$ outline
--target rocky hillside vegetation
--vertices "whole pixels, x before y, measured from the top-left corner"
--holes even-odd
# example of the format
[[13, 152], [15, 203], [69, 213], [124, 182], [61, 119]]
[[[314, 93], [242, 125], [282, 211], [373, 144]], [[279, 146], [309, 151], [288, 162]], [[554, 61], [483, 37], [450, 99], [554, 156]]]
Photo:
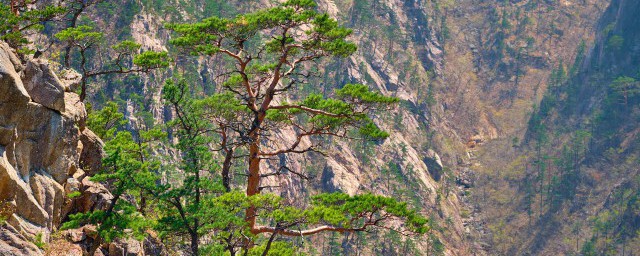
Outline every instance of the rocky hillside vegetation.
[[[0, 147], [2, 153], [0, 191], [0, 254], [118, 254], [144, 255], [236, 252], [240, 248], [291, 254], [287, 247], [312, 255], [626, 255], [638, 250], [640, 208], [638, 202], [638, 105], [640, 72], [638, 2], [630, 0], [346, 0], [278, 1], [81, 0], [75, 1], [44, 1], [8, 8], [17, 1], [1, 1], [0, 14], [41, 10], [22, 20], [7, 19], [2, 28], [1, 66]], [[333, 29], [333, 22], [312, 23], [294, 29], [325, 28], [309, 32], [323, 35], [310, 62], [281, 77], [269, 76], [281, 62], [287, 68], [294, 60], [279, 62], [278, 49], [305, 37], [292, 32], [291, 41], [281, 40], [278, 30], [294, 23], [270, 27], [281, 14], [262, 14], [258, 11], [280, 6], [281, 2], [312, 6], [312, 11], [326, 14], [347, 30]], [[394, 203], [380, 198], [392, 198], [410, 206], [382, 229], [303, 235], [305, 228], [335, 228], [339, 220], [309, 214], [329, 208], [345, 214], [345, 205], [326, 205], [333, 200], [320, 196], [335, 192], [358, 204], [371, 201], [357, 196], [373, 194], [385, 203], [386, 214]], [[248, 233], [217, 227], [231, 225], [196, 209], [179, 209], [201, 204], [200, 193], [211, 209], [218, 207], [251, 224]], [[267, 103], [280, 108], [253, 120], [253, 101], [270, 98], [265, 81], [272, 81], [279, 90]], [[256, 84], [257, 98], [238, 89], [242, 81]], [[367, 220], [360, 219], [369, 207], [349, 223], [371, 225], [376, 209]], [[246, 191], [246, 196], [274, 195], [251, 203], [236, 191]], [[405, 223], [415, 224], [412, 234], [397, 232]], [[248, 211], [226, 206], [243, 201]], [[112, 217], [92, 214], [100, 211], [121, 213]], [[262, 218], [246, 217], [265, 207]], [[413, 212], [429, 221], [423, 228]], [[269, 45], [253, 55], [252, 48], [262, 45]], [[253, 157], [270, 149], [275, 154]], [[212, 244], [232, 244], [222, 250]], [[244, 80], [243, 71], [253, 78]]]
[[[476, 197], [487, 206], [498, 205], [509, 209], [499, 211], [485, 211], [485, 216], [494, 226], [493, 241], [499, 245], [496, 250], [508, 254], [523, 254], [542, 255], [559, 253], [569, 255], [626, 255], [638, 251], [638, 188], [637, 151], [637, 105], [635, 105], [638, 73], [638, 41], [637, 20], [638, 3], [631, 1], [612, 1], [597, 21], [594, 40], [579, 47], [572, 65], [555, 69], [549, 77], [549, 88], [529, 120], [525, 136], [522, 142], [495, 141], [483, 147], [480, 159], [491, 162], [496, 171], [489, 171], [492, 184], [504, 184], [485, 191], [479, 188]], [[492, 154], [502, 151], [506, 152], [502, 161], [493, 160]], [[497, 193], [510, 196], [497, 197], [490, 194]]]
[[[43, 255], [45, 247], [54, 248], [48, 244], [58, 237], [72, 234], [58, 231], [61, 225], [70, 213], [91, 211], [105, 206], [112, 196], [105, 187], [88, 179], [95, 165], [100, 165], [103, 143], [86, 125], [87, 116], [84, 105], [73, 91], [79, 84], [78, 74], [71, 70], [56, 70], [47, 61], [40, 59], [28, 59], [23, 63], [6, 43], [0, 42], [1, 102], [0, 107], [2, 127], [0, 149], [2, 156], [0, 160], [0, 255]], [[76, 245], [68, 245], [63, 254], [81, 253], [82, 249]], [[92, 239], [75, 237], [71, 239]]]

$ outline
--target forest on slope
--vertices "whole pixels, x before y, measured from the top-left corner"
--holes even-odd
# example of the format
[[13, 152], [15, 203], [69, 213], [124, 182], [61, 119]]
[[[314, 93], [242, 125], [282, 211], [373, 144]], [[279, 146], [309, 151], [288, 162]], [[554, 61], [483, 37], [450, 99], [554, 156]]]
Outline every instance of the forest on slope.
[[[569, 255], [635, 255], [639, 246], [638, 219], [640, 211], [638, 200], [639, 190], [637, 134], [638, 124], [637, 108], [638, 72], [638, 26], [640, 22], [636, 14], [640, 9], [640, 5], [633, 1], [612, 1], [598, 21], [595, 39], [591, 44], [581, 44], [571, 65], [557, 67], [549, 78], [550, 87], [529, 120], [526, 134], [522, 143], [513, 142], [512, 149], [506, 149], [508, 143], [494, 143], [490, 146], [512, 151], [504, 156], [508, 158], [500, 171], [492, 176], [509, 185], [496, 189], [515, 193], [508, 204], [503, 204], [510, 209], [507, 214], [494, 212], [487, 215], [502, 230], [493, 237], [499, 241], [521, 241], [521, 243], [506, 244], [500, 248], [505, 253], [540, 255], [558, 252]], [[497, 149], [488, 149], [482, 154], [490, 154]], [[492, 204], [502, 204], [495, 199], [490, 199]], [[523, 233], [515, 229], [528, 230]]]
[[[83, 154], [75, 161], [82, 172], [68, 173], [69, 180], [55, 178], [65, 190], [75, 180], [81, 184], [76, 190], [53, 193], [64, 198], [62, 220], [41, 226], [23, 211], [12, 209], [12, 193], [1, 193], [0, 201], [7, 205], [1, 231], [7, 244], [6, 234], [18, 233], [22, 240], [38, 245], [32, 253], [59, 253], [78, 245], [86, 252], [110, 254], [138, 247], [147, 254], [200, 252], [214, 255], [242, 250], [289, 254], [296, 252], [314, 255], [616, 255], [637, 252], [639, 218], [637, 158], [638, 52], [638, 4], [628, 0], [537, 0], [503, 1], [460, 0], [334, 1], [278, 1], [81, 0], [75, 1], [2, 1], [2, 39], [10, 44], [23, 64], [10, 64], [27, 88], [28, 71], [35, 59], [48, 60], [48, 66], [61, 81], [78, 74], [65, 90], [65, 103], [73, 90], [87, 107], [88, 117], [76, 117], [81, 143], [88, 147], [86, 131], [93, 131], [104, 140], [103, 161], [93, 161]], [[294, 54], [314, 61], [300, 65], [280, 81], [272, 76], [279, 63], [275, 53], [308, 38], [298, 33], [278, 38], [276, 20], [311, 19], [317, 43], [304, 42]], [[296, 87], [272, 103], [278, 109], [253, 120], [251, 94], [238, 94], [244, 71], [258, 88], [257, 101], [269, 96], [267, 81], [276, 81], [275, 90]], [[44, 166], [28, 170], [6, 157], [22, 176], [25, 190], [46, 210], [52, 204], [31, 175], [52, 173], [60, 167]], [[305, 12], [290, 14], [262, 11], [268, 8], [298, 8], [306, 4], [309, 11], [328, 14], [337, 24]], [[209, 205], [185, 210], [194, 217], [182, 218], [178, 205], [193, 206], [201, 187]], [[98, 215], [80, 204], [104, 197], [112, 198]], [[21, 147], [23, 140], [8, 137], [2, 141], [2, 148]], [[89, 180], [102, 183], [110, 193], [96, 194]], [[88, 223], [98, 224], [96, 231], [72, 229]], [[28, 88], [32, 103], [49, 105]], [[29, 150], [16, 152], [24, 158], [38, 155]], [[340, 232], [311, 235], [317, 228]], [[242, 238], [258, 231], [275, 235]], [[263, 143], [247, 133], [258, 129]], [[257, 219], [247, 217], [260, 208], [264, 211]], [[374, 216], [384, 222], [391, 216], [397, 219], [380, 226]], [[294, 60], [286, 58], [281, 64], [288, 68]], [[264, 159], [252, 156], [252, 152], [266, 153]], [[19, 219], [27, 220], [34, 225], [15, 224]], [[229, 204], [244, 205], [230, 210]]]

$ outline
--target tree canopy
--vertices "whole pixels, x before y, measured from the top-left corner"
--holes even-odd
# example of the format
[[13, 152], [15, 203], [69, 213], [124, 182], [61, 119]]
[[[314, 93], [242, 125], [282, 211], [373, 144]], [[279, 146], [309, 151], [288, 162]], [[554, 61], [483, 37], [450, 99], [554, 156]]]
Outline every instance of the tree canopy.
[[[173, 116], [162, 128], [167, 133], [153, 132], [153, 138], [170, 137], [165, 143], [175, 153], [165, 156], [168, 164], [160, 165], [148, 158], [152, 142], [146, 132], [135, 136], [125, 129], [117, 127], [120, 117], [116, 106], [109, 105], [89, 122], [107, 141], [107, 155], [103, 172], [94, 179], [107, 180], [114, 191], [114, 197], [131, 193], [139, 203], [143, 199], [155, 202], [156, 206], [147, 210], [137, 209], [138, 213], [125, 211], [125, 205], [137, 205], [128, 200], [120, 202], [120, 211], [105, 211], [92, 221], [101, 225], [100, 230], [121, 229], [109, 219], [123, 214], [133, 219], [143, 215], [146, 222], [131, 221], [126, 223], [145, 223], [158, 231], [167, 242], [188, 241], [191, 254], [235, 254], [242, 251], [247, 255], [291, 255], [296, 251], [283, 237], [302, 237], [327, 232], [361, 232], [376, 228], [390, 229], [406, 235], [423, 234], [428, 231], [428, 220], [406, 204], [389, 197], [374, 194], [350, 195], [343, 193], [321, 193], [313, 195], [307, 203], [299, 198], [284, 198], [268, 192], [274, 186], [266, 181], [269, 176], [292, 175], [305, 180], [310, 178], [303, 170], [293, 170], [277, 160], [281, 156], [314, 152], [325, 155], [326, 144], [320, 139], [328, 137], [342, 139], [383, 140], [390, 135], [378, 127], [372, 117], [376, 111], [391, 109], [399, 100], [371, 90], [366, 85], [350, 83], [335, 85], [332, 91], [298, 95], [295, 90], [309, 83], [324, 59], [349, 57], [357, 48], [348, 38], [352, 32], [324, 13], [317, 12], [314, 0], [289, 0], [277, 6], [229, 18], [211, 17], [200, 22], [167, 25], [177, 35], [170, 41], [183, 53], [222, 60], [226, 69], [219, 74], [223, 81], [211, 95], [199, 95], [193, 92], [194, 85], [179, 76], [167, 81], [162, 91], [163, 100]], [[86, 27], [78, 26], [59, 33], [59, 37], [80, 50], [99, 36]], [[167, 66], [162, 57], [149, 52], [150, 59], [132, 57], [135, 66]], [[140, 46], [126, 41], [112, 47], [113, 52], [130, 52]], [[284, 141], [277, 135], [286, 131], [293, 135], [290, 141]], [[241, 179], [231, 179], [233, 166], [244, 169], [235, 175]], [[88, 220], [84, 214], [74, 219], [76, 225]], [[112, 208], [118, 207], [118, 202], [113, 202]]]
[[45, 23], [51, 21], [56, 18], [62, 16], [66, 11], [66, 7], [55, 5], [47, 5], [42, 8], [29, 8], [29, 1], [2, 0], [0, 3], [0, 40], [4, 40], [11, 46], [18, 49], [22, 52], [31, 52], [25, 48], [24, 48], [29, 42], [25, 35], [26, 32], [42, 30]]
[[613, 81], [610, 86], [613, 91], [617, 94], [621, 96], [622, 104], [627, 105], [630, 98], [636, 95], [640, 94], [640, 84], [634, 78], [626, 76], [620, 76]]
[[[79, 55], [79, 66], [82, 76], [80, 86], [80, 99], [84, 101], [86, 97], [86, 93], [88, 81], [96, 77], [111, 74], [122, 74], [148, 72], [155, 69], [168, 67], [170, 62], [167, 52], [145, 51], [140, 52], [141, 45], [135, 42], [128, 40], [122, 41], [109, 47], [105, 47], [104, 37], [103, 33], [96, 31], [93, 27], [86, 25], [67, 28], [55, 34], [56, 38], [65, 44], [69, 52], [77, 48]], [[89, 54], [115, 56], [112, 60], [105, 63], [101, 62], [92, 62], [88, 61]], [[70, 65], [70, 54], [65, 54], [65, 61], [66, 65]]]

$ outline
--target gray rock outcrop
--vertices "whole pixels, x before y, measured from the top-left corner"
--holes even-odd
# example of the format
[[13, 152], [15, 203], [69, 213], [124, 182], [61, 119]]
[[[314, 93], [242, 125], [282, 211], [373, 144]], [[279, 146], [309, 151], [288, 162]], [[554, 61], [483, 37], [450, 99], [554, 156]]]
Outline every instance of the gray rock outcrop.
[[103, 149], [104, 145], [100, 138], [92, 131], [88, 129], [86, 129], [81, 132], [80, 139], [83, 145], [81, 153], [81, 166], [86, 173], [91, 176], [102, 167], [102, 160], [105, 156], [105, 153]]
[[[75, 191], [84, 192], [98, 190], [102, 193], [109, 193], [104, 189], [98, 189], [99, 184], [89, 184], [93, 187], [87, 188], [73, 174], [84, 172], [79, 168], [82, 149], [95, 150], [103, 145], [97, 136], [80, 143], [83, 134], [94, 134], [85, 128], [87, 114], [84, 105], [75, 93], [65, 93], [65, 88], [70, 86], [58, 78], [47, 62], [40, 60], [27, 60], [27, 64], [23, 67], [13, 50], [0, 40], [0, 255], [40, 255], [44, 253], [36, 244], [49, 242], [51, 233], [57, 230], [68, 212], [78, 212], [70, 206], [76, 205], [77, 199], [69, 199], [67, 193]], [[92, 165], [97, 165], [96, 160], [91, 160]], [[95, 198], [90, 195], [84, 195], [88, 198]]]
[[28, 61], [22, 78], [25, 88], [31, 97], [33, 101], [38, 103], [48, 108], [63, 112], [65, 109], [65, 104], [64, 85], [58, 78], [46, 61], [42, 59], [34, 59]]

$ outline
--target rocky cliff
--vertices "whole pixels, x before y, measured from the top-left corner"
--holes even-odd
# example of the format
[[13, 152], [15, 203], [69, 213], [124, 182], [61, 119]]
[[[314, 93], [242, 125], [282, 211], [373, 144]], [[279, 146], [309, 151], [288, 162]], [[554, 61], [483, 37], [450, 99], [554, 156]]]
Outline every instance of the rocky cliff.
[[638, 251], [637, 220], [640, 213], [637, 202], [639, 191], [637, 162], [638, 152], [638, 94], [626, 100], [614, 86], [616, 80], [623, 76], [635, 82], [638, 77], [638, 13], [640, 7], [637, 1], [613, 0], [597, 8], [597, 15], [589, 22], [592, 29], [582, 46], [577, 48], [575, 57], [563, 58], [565, 67], [556, 66], [546, 79], [547, 87], [541, 100], [528, 119], [523, 141], [514, 141], [507, 138], [494, 140], [485, 145], [477, 152], [478, 162], [484, 164], [475, 168], [483, 176], [474, 192], [476, 201], [483, 209], [481, 217], [490, 225], [494, 253], [525, 255], [618, 255]]
[[[85, 125], [86, 117], [85, 106], [79, 99], [78, 95], [70, 91], [78, 82], [77, 75], [71, 70], [56, 72], [52, 65], [41, 59], [20, 60], [6, 44], [0, 41], [0, 255], [43, 255], [43, 249], [52, 239], [52, 234], [57, 233], [59, 227], [69, 213], [94, 209], [101, 202], [108, 200], [109, 192], [102, 186], [89, 181], [83, 168], [89, 172], [91, 166], [101, 163], [101, 141]], [[68, 255], [74, 254], [72, 249], [64, 254]], [[90, 150], [98, 148], [98, 152]]]
[[[422, 249], [431, 248], [430, 242], [436, 240], [445, 244], [444, 254], [464, 255], [497, 249], [492, 244], [507, 243], [494, 238], [491, 230], [497, 230], [501, 208], [467, 195], [489, 190], [484, 197], [504, 202], [501, 186], [510, 186], [501, 179], [503, 166], [509, 164], [508, 155], [513, 139], [522, 140], [527, 129], [527, 121], [547, 91], [549, 75], [560, 66], [568, 69], [578, 54], [580, 43], [591, 45], [595, 39], [598, 19], [609, 4], [609, 0], [569, 1], [490, 1], [471, 0], [449, 1], [444, 0], [424, 1], [345, 1], [319, 0], [318, 7], [355, 31], [352, 39], [360, 47], [356, 54], [345, 60], [333, 60], [327, 63], [323, 73], [309, 90], [326, 91], [349, 82], [364, 83], [384, 93], [401, 99], [401, 105], [392, 112], [380, 113], [375, 122], [392, 134], [382, 145], [340, 141], [325, 142], [330, 156], [286, 157], [272, 161], [267, 167], [276, 168], [283, 163], [298, 171], [304, 171], [316, 177], [310, 190], [304, 187], [305, 181], [286, 176], [271, 180], [269, 185], [283, 186], [272, 191], [287, 197], [304, 197], [319, 190], [355, 193], [371, 191], [404, 198], [424, 209], [424, 213], [432, 217], [437, 226], [434, 237], [420, 239]], [[119, 37], [131, 37], [148, 49], [164, 49], [172, 35], [162, 28], [164, 22], [195, 21], [211, 15], [230, 16], [272, 5], [271, 1], [193, 1], [188, 3], [168, 0], [164, 1], [140, 2], [121, 0], [118, 5], [100, 6], [89, 14], [99, 20], [114, 19], [118, 22], [102, 24], [106, 28], [118, 32]], [[103, 86], [95, 86], [92, 101], [98, 104], [106, 99], [101, 92], [128, 100], [127, 113], [131, 118], [141, 111], [150, 111], [159, 123], [166, 119], [168, 112], [159, 101], [160, 75], [144, 76], [132, 86], [123, 87], [106, 80]], [[177, 72], [184, 73], [193, 83], [201, 85], [204, 91], [214, 90], [221, 81], [217, 78], [218, 60], [180, 58]], [[495, 141], [504, 146], [485, 149], [483, 144]], [[130, 96], [134, 93], [143, 96], [144, 100], [133, 103]], [[283, 142], [292, 138], [286, 130], [280, 134]]]
[[[550, 81], [551, 75], [563, 73], [586, 84], [589, 79], [606, 84], [612, 81], [599, 77], [578, 75], [582, 73], [632, 74], [637, 71], [637, 44], [634, 15], [636, 1], [583, 0], [527, 1], [437, 0], [347, 1], [317, 0], [318, 7], [354, 30], [353, 38], [360, 50], [348, 60], [331, 60], [310, 90], [325, 91], [349, 82], [364, 83], [384, 93], [401, 99], [400, 105], [393, 111], [379, 114], [374, 120], [392, 135], [381, 144], [340, 141], [323, 141], [328, 147], [328, 159], [318, 155], [284, 157], [272, 161], [265, 167], [276, 168], [282, 164], [315, 177], [310, 188], [294, 176], [275, 177], [267, 184], [282, 186], [271, 190], [286, 197], [305, 197], [317, 191], [343, 191], [351, 194], [370, 191], [402, 198], [421, 208], [435, 223], [433, 235], [417, 240], [421, 250], [452, 255], [491, 254], [552, 254], [573, 252], [573, 246], [565, 242], [573, 231], [564, 221], [540, 222], [536, 230], [531, 227], [531, 215], [524, 212], [525, 184], [533, 182], [534, 142], [529, 134], [530, 118], [555, 96], [557, 106], [570, 106], [568, 99], [579, 102], [569, 108], [576, 113], [593, 111], [608, 91], [592, 84], [573, 91], [557, 91], [565, 81]], [[45, 241], [71, 207], [67, 195], [75, 189], [83, 190], [83, 173], [99, 164], [94, 159], [100, 155], [99, 142], [84, 126], [83, 106], [73, 103], [75, 95], [69, 92], [74, 75], [53, 72], [40, 60], [19, 61], [4, 47], [2, 74], [1, 141], [6, 176], [12, 185], [0, 186], [0, 194], [5, 202], [7, 241], [37, 241], [38, 236]], [[175, 1], [167, 0], [141, 1], [120, 0], [106, 2], [86, 12], [103, 30], [115, 32], [107, 36], [108, 40], [131, 38], [147, 49], [166, 50], [171, 36], [163, 27], [163, 23], [193, 21], [212, 15], [230, 16], [272, 5], [272, 1]], [[97, 107], [107, 100], [123, 100], [130, 125], [145, 125], [139, 113], [149, 112], [155, 122], [162, 123], [170, 114], [160, 101], [160, 87], [165, 76], [182, 73], [205, 92], [214, 90], [220, 82], [217, 75], [219, 60], [179, 58], [180, 68], [166, 73], [126, 77], [124, 83], [112, 78], [99, 79], [90, 89], [89, 101]], [[589, 118], [582, 114], [566, 115], [551, 110], [549, 125], [560, 131], [586, 129]], [[589, 190], [583, 185], [583, 195], [596, 195], [591, 203], [605, 206], [616, 190], [606, 190], [605, 186], [630, 187], [618, 176], [607, 176], [597, 190]], [[573, 208], [565, 206], [564, 210], [582, 209], [579, 213], [559, 216], [587, 222], [605, 208], [579, 208], [585, 201], [576, 200]], [[627, 152], [635, 140], [619, 138], [620, 144], [599, 143], [599, 156], [611, 148]], [[603, 165], [593, 165], [582, 175], [590, 186], [601, 180]], [[617, 33], [633, 34], [624, 39], [617, 52], [611, 53], [608, 42]], [[587, 227], [577, 228], [579, 244], [593, 234]], [[556, 137], [548, 147], [561, 147], [570, 135]], [[626, 129], [614, 130], [626, 135], [637, 135], [632, 122]], [[292, 139], [291, 131], [282, 131], [279, 137], [285, 142]], [[443, 243], [446, 249], [435, 252], [432, 245], [436, 242]], [[350, 240], [345, 235], [342, 246], [348, 251]], [[381, 245], [388, 239], [377, 237]], [[633, 178], [638, 174], [622, 171]], [[30, 205], [21, 211], [17, 205]], [[554, 230], [564, 235], [550, 235]], [[39, 249], [30, 244], [31, 252]], [[56, 75], [70, 79], [61, 81]], [[602, 160], [592, 156], [594, 163]]]

